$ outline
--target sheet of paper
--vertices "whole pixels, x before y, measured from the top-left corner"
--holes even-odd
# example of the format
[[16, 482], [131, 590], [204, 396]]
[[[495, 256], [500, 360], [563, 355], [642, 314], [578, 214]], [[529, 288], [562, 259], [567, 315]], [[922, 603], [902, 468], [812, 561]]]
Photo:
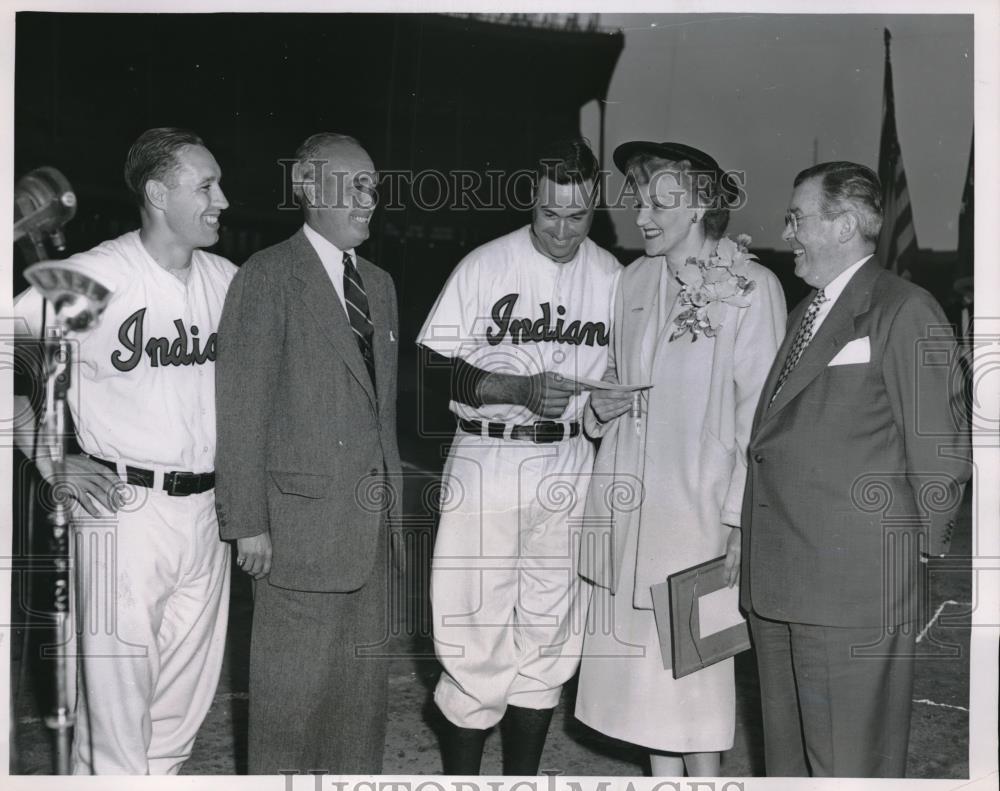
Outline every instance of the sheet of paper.
[[578, 378], [573, 380], [588, 389], [595, 390], [601, 390], [623, 392], [632, 392], [652, 388], [653, 384], [620, 384], [582, 378]]
[[711, 593], [699, 597], [698, 601], [699, 621], [699, 640], [739, 624], [743, 623], [743, 618], [739, 610], [739, 585], [732, 588], [724, 587]]

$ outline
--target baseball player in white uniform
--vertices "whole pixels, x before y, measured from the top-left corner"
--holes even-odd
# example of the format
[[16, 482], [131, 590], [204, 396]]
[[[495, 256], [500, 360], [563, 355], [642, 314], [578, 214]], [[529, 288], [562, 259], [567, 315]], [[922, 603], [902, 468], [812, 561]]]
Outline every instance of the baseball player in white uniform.
[[[213, 490], [215, 439], [214, 370], [217, 325], [235, 266], [222, 257], [200, 250], [218, 241], [219, 215], [228, 205], [220, 186], [221, 169], [199, 137], [185, 130], [162, 128], [145, 131], [131, 148], [125, 166], [126, 182], [140, 204], [141, 227], [68, 260], [113, 287], [114, 293], [97, 327], [77, 335], [70, 333], [75, 361], [68, 401], [83, 455], [68, 455], [65, 476], [57, 481], [43, 449], [33, 449], [31, 426], [20, 427], [18, 443], [50, 484], [69, 488], [76, 500], [73, 519], [79, 680], [72, 766], [75, 774], [176, 774], [191, 753], [195, 736], [211, 704], [221, 669], [228, 612], [229, 547], [219, 539]], [[36, 339], [42, 336], [44, 316], [53, 312], [31, 288], [15, 301], [25, 331]], [[21, 396], [15, 414], [31, 414], [28, 399]]]
[[452, 367], [452, 410], [459, 424], [445, 468], [440, 522], [435, 546], [431, 586], [435, 648], [444, 669], [435, 692], [436, 703], [449, 722], [442, 742], [445, 773], [478, 774], [487, 730], [502, 720], [505, 774], [536, 775], [549, 724], [563, 685], [579, 665], [583, 611], [573, 549], [573, 521], [581, 517], [594, 451], [578, 424], [589, 395], [576, 380], [601, 378], [606, 365], [614, 291], [620, 267], [615, 258], [587, 238], [593, 215], [599, 165], [584, 140], [556, 142], [539, 160], [532, 223], [482, 246], [465, 257], [451, 276], [422, 328], [418, 342], [433, 352], [431, 364]]

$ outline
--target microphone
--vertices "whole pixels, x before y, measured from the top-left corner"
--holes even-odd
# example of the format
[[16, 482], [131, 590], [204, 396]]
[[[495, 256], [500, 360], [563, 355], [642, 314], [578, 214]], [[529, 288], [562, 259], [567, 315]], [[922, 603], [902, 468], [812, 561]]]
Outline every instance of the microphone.
[[14, 242], [23, 241], [27, 250], [34, 253], [37, 261], [47, 257], [45, 242], [47, 238], [58, 252], [67, 247], [61, 228], [75, 216], [77, 204], [76, 196], [64, 175], [54, 167], [44, 166], [29, 172], [16, 183], [14, 201]]
[[84, 271], [79, 265], [68, 261], [43, 261], [30, 266], [23, 272], [26, 279], [43, 297], [51, 302], [54, 308], [56, 325], [78, 332], [86, 330], [94, 326], [107, 305], [114, 291], [113, 287], [89, 271]]

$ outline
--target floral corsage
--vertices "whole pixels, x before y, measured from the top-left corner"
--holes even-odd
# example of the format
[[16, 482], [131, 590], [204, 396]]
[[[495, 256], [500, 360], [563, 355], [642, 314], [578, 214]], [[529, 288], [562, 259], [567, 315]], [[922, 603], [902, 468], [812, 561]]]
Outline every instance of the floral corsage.
[[677, 279], [683, 284], [680, 296], [681, 303], [685, 308], [675, 319], [676, 326], [668, 340], [672, 341], [689, 332], [693, 343], [701, 333], [708, 337], [715, 337], [721, 327], [726, 303], [743, 309], [750, 305], [749, 294], [756, 288], [756, 282], [748, 278], [748, 262], [755, 261], [756, 257], [747, 251], [752, 238], [745, 234], [739, 234], [735, 242], [727, 237], [720, 239], [714, 252], [707, 262], [690, 256], [677, 274]]

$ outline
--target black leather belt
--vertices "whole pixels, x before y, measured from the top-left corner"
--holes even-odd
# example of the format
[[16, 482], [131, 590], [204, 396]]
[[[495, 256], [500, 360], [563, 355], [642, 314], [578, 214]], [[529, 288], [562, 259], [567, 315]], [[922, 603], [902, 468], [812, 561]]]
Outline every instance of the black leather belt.
[[569, 424], [552, 421], [539, 421], [532, 424], [518, 425], [511, 425], [499, 422], [490, 422], [486, 423], [476, 420], [459, 419], [459, 428], [467, 433], [499, 439], [507, 438], [534, 442], [540, 444], [557, 442], [578, 436], [580, 432], [580, 423], [574, 422]]
[[[184, 496], [203, 493], [214, 488], [215, 484], [215, 472], [210, 472], [197, 474], [189, 472], [172, 471], [163, 474], [163, 490], [172, 496]], [[153, 471], [126, 465], [126, 483], [150, 488], [154, 488], [155, 475]], [[90, 456], [92, 460], [108, 468], [117, 472], [117, 463], [96, 457]]]

